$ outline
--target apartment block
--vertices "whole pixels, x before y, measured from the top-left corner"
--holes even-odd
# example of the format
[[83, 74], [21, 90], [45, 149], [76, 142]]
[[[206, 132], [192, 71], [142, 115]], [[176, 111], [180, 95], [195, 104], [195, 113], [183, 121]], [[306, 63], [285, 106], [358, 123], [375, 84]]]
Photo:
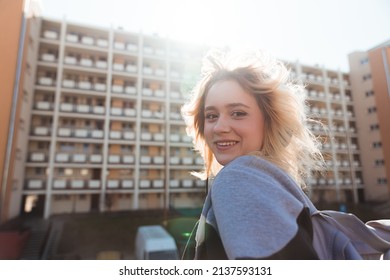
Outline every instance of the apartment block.
[[40, 19], [37, 51], [29, 132], [23, 191], [24, 210], [39, 209], [45, 217], [55, 213], [101, 211], [111, 211], [176, 207], [200, 207], [205, 194], [204, 182], [195, 179], [189, 172], [201, 170], [203, 162], [192, 150], [192, 140], [186, 136], [184, 122], [181, 118], [180, 110], [189, 88], [194, 85], [199, 74], [202, 48], [189, 46], [163, 38], [128, 32], [118, 29], [103, 29], [54, 20]]
[[[13, 170], [8, 173], [7, 196], [2, 196], [5, 220], [26, 213], [32, 212], [46, 218], [54, 214], [67, 213], [122, 211], [141, 209], [195, 208], [202, 206], [205, 195], [205, 183], [192, 176], [190, 172], [202, 170], [203, 160], [193, 151], [192, 141], [186, 134], [180, 111], [191, 89], [199, 78], [201, 62], [206, 46], [196, 46], [157, 36], [113, 28], [104, 28], [33, 15], [27, 18], [21, 73], [23, 80], [19, 85], [19, 109], [15, 114], [18, 119], [14, 122], [13, 158], [7, 163]], [[381, 128], [386, 117], [377, 110], [378, 120], [368, 124], [360, 106], [373, 106], [365, 100], [359, 105], [361, 87], [355, 83], [355, 72], [346, 73], [315, 66], [286, 62], [294, 77], [300, 78], [305, 84], [310, 117], [319, 122], [312, 124], [312, 132], [323, 141], [322, 151], [327, 165], [324, 173], [314, 172], [308, 182], [313, 202], [362, 202], [388, 199], [389, 190], [386, 184], [384, 141], [389, 136], [381, 136], [381, 129], [374, 129], [376, 146], [364, 140], [369, 133], [363, 127], [377, 124]], [[373, 150], [384, 153], [374, 157], [375, 171], [366, 156], [374, 156]], [[374, 84], [366, 85], [368, 91], [381, 91]], [[372, 194], [372, 187], [382, 190], [377, 196]], [[11, 86], [7, 91], [7, 97], [11, 98], [13, 90]], [[1, 117], [8, 123], [10, 114]], [[11, 33], [20, 33], [19, 28]], [[373, 180], [369, 179], [377, 171]]]
[[358, 124], [358, 132], [361, 148], [361, 157], [364, 164], [363, 175], [365, 179], [365, 193], [368, 200], [377, 201], [385, 201], [390, 199], [390, 184], [389, 180], [390, 174], [390, 98], [390, 40], [367, 51], [354, 52], [349, 55], [350, 73], [355, 111]]
[[310, 188], [310, 196], [314, 203], [329, 202], [339, 202], [358, 203], [364, 201], [364, 192], [365, 184], [362, 171], [363, 169], [360, 154], [361, 148], [359, 142], [357, 130], [357, 123], [353, 101], [353, 97], [352, 90], [348, 73], [328, 69], [318, 66], [310, 66], [297, 63], [291, 63], [287, 65], [292, 69], [292, 76], [300, 78], [306, 87], [306, 94], [309, 111], [307, 112], [310, 118], [316, 121], [311, 124], [311, 130], [313, 134], [321, 140], [322, 144], [321, 150], [326, 162], [326, 166], [325, 171], [319, 172], [314, 171], [311, 177], [307, 183]]

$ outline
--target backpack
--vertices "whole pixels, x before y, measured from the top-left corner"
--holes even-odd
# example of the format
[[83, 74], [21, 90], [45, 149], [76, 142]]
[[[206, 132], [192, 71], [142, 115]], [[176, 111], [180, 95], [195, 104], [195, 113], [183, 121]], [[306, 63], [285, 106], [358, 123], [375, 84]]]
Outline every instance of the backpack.
[[313, 229], [313, 246], [317, 253], [320, 259], [331, 260], [348, 260], [359, 259], [390, 260], [390, 219], [375, 220], [365, 223], [353, 214], [330, 210], [318, 210], [306, 195], [304, 200], [311, 210], [311, 217]]
[[320, 259], [342, 260], [363, 259], [385, 259], [390, 260], [390, 220], [375, 220], [364, 223], [358, 218], [352, 214], [329, 210], [317, 211], [311, 214], [311, 218], [313, 227], [313, 245]]

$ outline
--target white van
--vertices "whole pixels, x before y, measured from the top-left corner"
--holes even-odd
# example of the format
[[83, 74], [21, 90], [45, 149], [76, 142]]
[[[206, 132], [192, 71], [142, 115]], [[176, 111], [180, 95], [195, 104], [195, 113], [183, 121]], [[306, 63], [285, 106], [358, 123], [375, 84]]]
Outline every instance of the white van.
[[137, 231], [135, 243], [135, 255], [136, 259], [143, 260], [175, 260], [179, 259], [178, 250], [174, 239], [162, 226], [158, 225], [153, 225], [151, 226], [140, 226]]

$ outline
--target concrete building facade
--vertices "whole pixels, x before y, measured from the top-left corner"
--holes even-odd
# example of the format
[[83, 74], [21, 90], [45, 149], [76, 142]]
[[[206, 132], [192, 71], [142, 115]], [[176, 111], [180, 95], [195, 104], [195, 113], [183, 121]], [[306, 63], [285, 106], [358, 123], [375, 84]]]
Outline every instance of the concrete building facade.
[[[199, 77], [201, 60], [205, 50], [204, 46], [187, 45], [170, 39], [113, 28], [103, 28], [36, 16], [36, 12], [26, 16], [26, 31], [23, 35], [22, 53], [18, 101], [14, 114], [11, 156], [6, 157], [6, 145], [10, 140], [3, 135], [1, 140], [2, 172], [8, 168], [6, 184], [2, 184], [2, 207], [3, 221], [25, 213], [34, 212], [45, 218], [58, 213], [100, 212], [145, 209], [192, 208], [201, 207], [205, 194], [205, 184], [191, 175], [191, 171], [199, 171], [203, 166], [203, 161], [192, 149], [192, 140], [186, 135], [184, 122], [181, 118], [180, 111], [190, 89]], [[310, 116], [323, 124], [313, 123], [312, 132], [324, 140], [322, 150], [328, 167], [323, 174], [314, 173], [308, 182], [313, 202], [330, 201], [359, 203], [365, 200], [387, 200], [389, 191], [385, 186], [380, 195], [371, 195], [369, 178], [371, 165], [367, 165], [363, 150], [366, 146], [362, 129], [365, 119], [361, 120], [359, 103], [353, 75], [320, 67], [287, 62], [294, 76], [305, 82]], [[18, 20], [0, 17], [0, 21], [7, 20], [16, 28], [12, 29], [13, 45], [7, 46], [0, 54], [11, 59], [10, 52], [14, 56], [8, 65], [17, 65], [17, 50], [22, 15], [19, 10]], [[7, 78], [6, 107], [10, 109], [14, 93], [15, 76]], [[1, 110], [1, 124], [10, 124], [12, 113]], [[15, 9], [19, 9], [24, 1], [15, 1]], [[17, 69], [6, 69], [10, 75]], [[382, 170], [378, 178], [386, 178]], [[378, 119], [388, 118], [382, 114]]]
[[358, 130], [361, 147], [361, 155], [364, 166], [363, 173], [365, 180], [365, 192], [368, 200], [378, 201], [385, 201], [390, 199], [390, 186], [389, 182], [390, 170], [390, 73], [390, 40], [367, 51], [354, 52], [349, 55], [350, 73], [350, 77], [352, 84], [352, 90], [354, 97], [354, 104], [358, 126]]

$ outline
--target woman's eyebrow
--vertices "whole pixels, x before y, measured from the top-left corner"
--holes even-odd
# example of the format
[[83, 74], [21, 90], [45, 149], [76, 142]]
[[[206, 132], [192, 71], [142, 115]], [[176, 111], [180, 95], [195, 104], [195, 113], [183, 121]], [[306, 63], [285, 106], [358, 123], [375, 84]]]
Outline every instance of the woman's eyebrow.
[[[240, 107], [250, 108], [251, 107], [243, 103], [237, 102], [233, 103], [230, 103], [225, 105], [225, 107], [231, 109], [231, 108]], [[204, 111], [212, 110], [216, 110], [216, 107], [214, 106], [208, 106], [206, 107], [205, 107]]]

